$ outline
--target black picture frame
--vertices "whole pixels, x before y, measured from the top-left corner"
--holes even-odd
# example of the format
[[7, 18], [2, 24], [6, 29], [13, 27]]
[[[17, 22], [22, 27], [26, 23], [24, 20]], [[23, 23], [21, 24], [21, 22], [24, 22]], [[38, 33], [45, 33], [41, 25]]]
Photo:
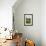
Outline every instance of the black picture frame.
[[24, 26], [33, 26], [33, 14], [24, 14]]

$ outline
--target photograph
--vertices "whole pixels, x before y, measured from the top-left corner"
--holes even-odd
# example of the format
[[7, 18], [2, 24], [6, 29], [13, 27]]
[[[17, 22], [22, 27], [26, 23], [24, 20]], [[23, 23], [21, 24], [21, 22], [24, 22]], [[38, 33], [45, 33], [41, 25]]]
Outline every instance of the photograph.
[[0, 0], [0, 46], [46, 46], [46, 0]]
[[24, 26], [32, 26], [33, 24], [33, 14], [24, 14]]

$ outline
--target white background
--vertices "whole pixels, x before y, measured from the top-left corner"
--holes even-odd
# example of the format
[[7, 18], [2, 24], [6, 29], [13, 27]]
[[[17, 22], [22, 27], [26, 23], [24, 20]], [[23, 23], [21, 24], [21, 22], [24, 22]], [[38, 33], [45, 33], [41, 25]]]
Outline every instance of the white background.
[[8, 27], [6, 28], [12, 29], [12, 7], [16, 1], [17, 0], [0, 0], [0, 27]]

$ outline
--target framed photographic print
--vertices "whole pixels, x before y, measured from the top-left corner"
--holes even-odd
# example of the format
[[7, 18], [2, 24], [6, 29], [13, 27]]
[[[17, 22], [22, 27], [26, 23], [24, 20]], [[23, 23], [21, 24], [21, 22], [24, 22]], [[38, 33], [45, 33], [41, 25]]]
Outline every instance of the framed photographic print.
[[33, 14], [24, 14], [24, 26], [32, 26], [33, 24]]

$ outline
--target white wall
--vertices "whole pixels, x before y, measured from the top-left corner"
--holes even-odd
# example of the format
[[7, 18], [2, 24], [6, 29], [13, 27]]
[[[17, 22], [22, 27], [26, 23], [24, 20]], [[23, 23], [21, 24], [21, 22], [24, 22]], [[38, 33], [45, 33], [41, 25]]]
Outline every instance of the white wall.
[[42, 0], [41, 5], [41, 37], [42, 39], [41, 38], [42, 42], [42, 46], [46, 46], [46, 0]]
[[[15, 21], [15, 28], [19, 31], [17, 32], [22, 32], [23, 33], [25, 38], [31, 39], [35, 41], [36, 46], [41, 46], [41, 0], [23, 0], [16, 8], [16, 5], [14, 5], [13, 9], [14, 15], [15, 19], [14, 17]], [[24, 14], [33, 14], [33, 26], [24, 26]]]
[[6, 27], [10, 29], [12, 28], [12, 8], [13, 4], [17, 1], [15, 0], [0, 0], [0, 27]]

